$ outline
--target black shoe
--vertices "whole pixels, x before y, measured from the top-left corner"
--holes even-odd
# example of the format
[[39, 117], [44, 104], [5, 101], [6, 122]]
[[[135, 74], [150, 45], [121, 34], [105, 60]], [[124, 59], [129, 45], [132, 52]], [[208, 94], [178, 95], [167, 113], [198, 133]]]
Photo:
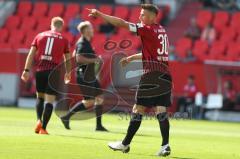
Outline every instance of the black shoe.
[[101, 126], [97, 126], [96, 129], [96, 131], [103, 131], [108, 132], [108, 131], [105, 127]]
[[69, 119], [67, 119], [63, 117], [61, 117], [61, 120], [63, 124], [66, 129], [70, 130], [70, 123]]

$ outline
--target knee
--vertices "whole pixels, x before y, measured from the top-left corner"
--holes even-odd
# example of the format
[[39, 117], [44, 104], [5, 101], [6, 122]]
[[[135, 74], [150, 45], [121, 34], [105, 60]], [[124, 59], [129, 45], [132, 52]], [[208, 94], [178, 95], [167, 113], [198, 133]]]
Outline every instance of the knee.
[[145, 112], [145, 107], [140, 105], [134, 105], [133, 110], [132, 108], [132, 112], [136, 114], [141, 114], [142, 116]]
[[56, 96], [54, 95], [50, 95], [46, 94], [45, 97], [45, 99], [46, 103], [50, 103], [53, 104], [54, 100], [55, 102]]
[[167, 119], [168, 119], [168, 113], [167, 112], [163, 112], [158, 114], [157, 113], [157, 118], [159, 121], [163, 121]]
[[139, 113], [133, 113], [131, 116], [131, 121], [142, 121], [142, 117], [143, 115]]
[[82, 103], [83, 103], [86, 108], [87, 106], [87, 108], [92, 106], [93, 104], [94, 106], [94, 100], [83, 100]]
[[44, 99], [44, 93], [41, 93], [37, 92], [36, 95], [38, 99]]
[[167, 108], [162, 106], [157, 106], [155, 109], [155, 113], [157, 114], [166, 113], [167, 112]]

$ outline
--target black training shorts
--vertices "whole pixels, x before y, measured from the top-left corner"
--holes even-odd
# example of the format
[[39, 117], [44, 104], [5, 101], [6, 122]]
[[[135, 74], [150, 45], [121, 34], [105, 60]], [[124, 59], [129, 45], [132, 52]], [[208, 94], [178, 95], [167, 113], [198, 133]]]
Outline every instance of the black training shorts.
[[[59, 77], [57, 73], [52, 73], [51, 74], [52, 70], [48, 70], [46, 71], [42, 71], [36, 72], [35, 76], [36, 78], [36, 89], [38, 93], [44, 93], [52, 95], [57, 95], [57, 92], [54, 90], [56, 90], [58, 86], [58, 82], [59, 78], [57, 77]], [[50, 75], [52, 76], [51, 79], [55, 81], [52, 82], [48, 81], [50, 80]]]
[[153, 71], [155, 72], [150, 72], [143, 75], [142, 74], [141, 80], [140, 80], [138, 89], [136, 93], [136, 103], [137, 105], [141, 105], [147, 107], [151, 107], [160, 106], [169, 107], [171, 104], [171, 98], [172, 80], [171, 75], [162, 73], [157, 71]]

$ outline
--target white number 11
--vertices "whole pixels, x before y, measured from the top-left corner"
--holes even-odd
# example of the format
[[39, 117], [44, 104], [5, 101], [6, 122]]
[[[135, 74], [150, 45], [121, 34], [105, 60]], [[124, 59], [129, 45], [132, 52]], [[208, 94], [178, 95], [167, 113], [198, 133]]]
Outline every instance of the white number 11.
[[53, 45], [54, 41], [54, 38], [52, 37], [48, 37], [45, 50], [45, 55], [46, 55], [50, 56], [52, 52]]

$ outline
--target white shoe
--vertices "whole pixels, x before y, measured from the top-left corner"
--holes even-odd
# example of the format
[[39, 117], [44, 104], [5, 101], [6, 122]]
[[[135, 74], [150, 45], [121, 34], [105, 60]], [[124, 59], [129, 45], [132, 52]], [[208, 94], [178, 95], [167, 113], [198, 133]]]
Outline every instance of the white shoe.
[[170, 147], [167, 143], [167, 145], [162, 146], [160, 150], [157, 154], [157, 156], [166, 156], [170, 155], [171, 151]]
[[109, 148], [110, 148], [115, 151], [122, 151], [124, 153], [128, 153], [130, 151], [130, 147], [128, 144], [127, 146], [123, 145], [121, 141], [116, 141], [118, 142], [112, 142], [108, 143]]

